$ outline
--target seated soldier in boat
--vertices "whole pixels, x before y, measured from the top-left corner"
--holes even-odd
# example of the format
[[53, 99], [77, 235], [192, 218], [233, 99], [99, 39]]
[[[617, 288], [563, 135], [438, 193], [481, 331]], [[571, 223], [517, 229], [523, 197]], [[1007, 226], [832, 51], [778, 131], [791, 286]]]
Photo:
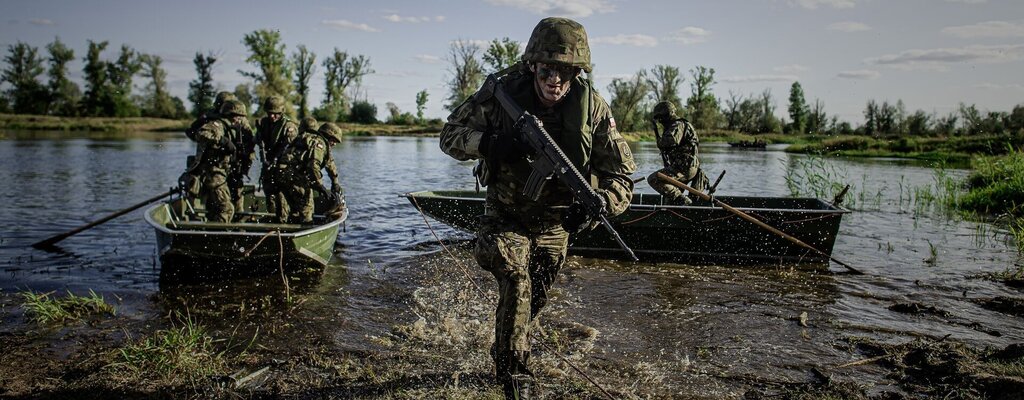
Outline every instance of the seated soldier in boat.
[[[281, 222], [301, 224], [313, 222], [313, 192], [316, 191], [320, 196], [334, 200], [334, 211], [341, 211], [345, 206], [336, 166], [330, 152], [331, 148], [342, 140], [342, 130], [335, 123], [323, 123], [315, 133], [302, 133], [279, 161], [279, 170], [284, 171], [281, 175], [282, 183], [281, 187], [289, 212], [287, 220]], [[330, 193], [322, 183], [322, 169], [327, 169], [332, 179]]]
[[[652, 116], [657, 144], [663, 160], [663, 168], [646, 177], [649, 185], [663, 195], [663, 203], [682, 205], [692, 203], [690, 197], [680, 189], [658, 178], [656, 173], [661, 172], [681, 182], [687, 183], [695, 189], [703, 191], [708, 187], [708, 179], [701, 168], [698, 153], [699, 140], [693, 126], [686, 120], [675, 115], [675, 107], [671, 102], [663, 101], [655, 105]], [[660, 123], [661, 129], [660, 135], [657, 128]]]

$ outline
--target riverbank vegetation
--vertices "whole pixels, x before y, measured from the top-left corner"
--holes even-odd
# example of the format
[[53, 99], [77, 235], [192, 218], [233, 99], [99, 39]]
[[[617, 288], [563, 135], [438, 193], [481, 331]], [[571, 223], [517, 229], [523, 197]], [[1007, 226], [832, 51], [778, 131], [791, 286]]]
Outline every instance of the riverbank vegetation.
[[104, 300], [102, 296], [98, 295], [91, 289], [88, 296], [78, 296], [69, 292], [63, 297], [53, 296], [53, 293], [35, 293], [30, 291], [22, 292], [23, 301], [22, 306], [31, 320], [38, 323], [62, 323], [73, 322], [89, 316], [111, 315], [115, 314], [115, 308]]

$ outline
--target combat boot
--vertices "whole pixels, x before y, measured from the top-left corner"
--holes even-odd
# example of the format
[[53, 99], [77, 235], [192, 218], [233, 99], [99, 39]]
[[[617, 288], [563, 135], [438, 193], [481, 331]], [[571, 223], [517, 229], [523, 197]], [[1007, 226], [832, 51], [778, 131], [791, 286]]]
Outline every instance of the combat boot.
[[526, 374], [515, 374], [503, 384], [503, 392], [506, 400], [527, 400], [532, 398], [533, 377]]

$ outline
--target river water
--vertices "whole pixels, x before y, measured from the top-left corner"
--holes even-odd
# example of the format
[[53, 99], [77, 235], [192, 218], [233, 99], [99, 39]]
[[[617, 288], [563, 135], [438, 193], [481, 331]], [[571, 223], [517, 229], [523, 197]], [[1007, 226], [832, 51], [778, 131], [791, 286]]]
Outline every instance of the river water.
[[[817, 171], [854, 186], [849, 196], [854, 212], [844, 217], [833, 255], [867, 274], [854, 276], [835, 263], [826, 271], [781, 265], [761, 266], [638, 264], [572, 257], [559, 278], [549, 312], [552, 326], [580, 333], [585, 363], [607, 364], [601, 370], [623, 390], [651, 396], [738, 396], [754, 382], [798, 382], [810, 379], [810, 366], [832, 366], [862, 358], [842, 342], [859, 336], [898, 344], [917, 338], [950, 338], [976, 346], [1003, 346], [1024, 340], [1024, 326], [1020, 319], [983, 308], [979, 302], [998, 296], [1020, 297], [1019, 291], [977, 276], [1005, 270], [1022, 262], [1001, 227], [952, 217], [927, 202], [927, 193], [939, 191], [933, 165], [892, 159], [811, 159], [770, 146], [767, 151], [734, 150], [721, 143], [702, 146], [701, 161], [713, 180], [722, 169], [728, 171], [717, 192], [724, 195], [789, 196], [786, 178]], [[142, 133], [119, 139], [25, 135], [0, 140], [0, 290], [8, 294], [23, 290], [86, 293], [91, 290], [117, 300], [120, 314], [145, 319], [165, 314], [169, 306], [161, 299], [193, 289], [162, 286], [153, 230], [137, 211], [62, 241], [59, 253], [30, 249], [30, 243], [75, 227], [169, 189], [195, 145], [178, 134]], [[471, 163], [454, 161], [439, 151], [437, 138], [350, 137], [333, 149], [351, 213], [330, 266], [317, 278], [293, 288], [307, 300], [302, 306], [311, 328], [341, 349], [374, 350], [373, 337], [387, 336], [395, 327], [420, 319], [430, 326], [452, 305], [438, 276], [470, 277], [486, 293], [457, 318], [489, 321], [494, 289], [489, 276], [473, 266], [464, 234], [430, 220], [433, 232], [401, 193], [432, 189], [472, 189]], [[231, 303], [235, 296], [276, 295], [279, 288], [260, 280], [217, 283], [201, 301]], [[640, 177], [654, 171], [661, 161], [652, 143], [633, 144]], [[886, 385], [887, 380], [869, 366], [835, 371], [840, 377]], [[896, 303], [920, 303], [949, 313], [912, 315], [889, 310]], [[940, 174], [961, 179], [967, 171], [946, 168]], [[486, 346], [464, 350], [485, 360]], [[437, 334], [472, 336], [467, 329]], [[798, 323], [800, 313], [807, 313], [807, 327]], [[469, 285], [466, 280], [448, 280], [448, 284]], [[644, 182], [636, 190], [653, 192]]]

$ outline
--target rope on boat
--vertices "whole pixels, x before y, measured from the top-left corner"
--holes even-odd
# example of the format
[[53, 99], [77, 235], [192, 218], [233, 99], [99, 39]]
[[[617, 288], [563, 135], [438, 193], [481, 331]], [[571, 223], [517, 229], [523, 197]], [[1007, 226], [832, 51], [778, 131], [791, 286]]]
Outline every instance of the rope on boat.
[[286, 299], [290, 299], [290, 286], [284, 272], [284, 255], [283, 240], [279, 228], [268, 232], [262, 236], [252, 248], [243, 253], [243, 258], [247, 257], [261, 245], [265, 239], [276, 234], [279, 245], [279, 270], [283, 284], [284, 283]]
[[[452, 252], [440, 239], [426, 217], [415, 196], [410, 196], [414, 205], [417, 209], [431, 233], [438, 241], [442, 247], [459, 267], [477, 292], [481, 298], [487, 298], [486, 293], [478, 286], [464, 266]], [[591, 384], [611, 400], [617, 399], [576, 365], [536, 336], [536, 330], [529, 335], [547, 351], [557, 356], [561, 361], [565, 363], [582, 376]]]

